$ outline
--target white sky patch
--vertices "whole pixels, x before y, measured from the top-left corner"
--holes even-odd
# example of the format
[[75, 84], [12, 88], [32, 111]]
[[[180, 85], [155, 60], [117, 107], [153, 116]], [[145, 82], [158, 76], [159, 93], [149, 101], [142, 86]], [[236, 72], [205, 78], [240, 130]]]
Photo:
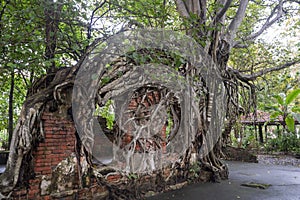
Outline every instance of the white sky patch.
[[[300, 30], [295, 28], [296, 23], [299, 23], [300, 19], [300, 16], [294, 16], [294, 17], [281, 24], [275, 24], [265, 31], [258, 39], [268, 44], [280, 46], [281, 49], [285, 49], [291, 52], [290, 55], [291, 58], [296, 58], [300, 56], [299, 54], [300, 50]], [[291, 75], [295, 77], [297, 73], [300, 73], [300, 65], [298, 64], [291, 67]]]
[[295, 28], [297, 22], [298, 24], [300, 20], [300, 16], [296, 16], [294, 17], [279, 25], [280, 24], [275, 24], [264, 32], [258, 39], [263, 41], [269, 44], [274, 44], [279, 45], [282, 47], [280, 48], [285, 48], [292, 52], [293, 56], [299, 56], [300, 40], [300, 34], [299, 30]]

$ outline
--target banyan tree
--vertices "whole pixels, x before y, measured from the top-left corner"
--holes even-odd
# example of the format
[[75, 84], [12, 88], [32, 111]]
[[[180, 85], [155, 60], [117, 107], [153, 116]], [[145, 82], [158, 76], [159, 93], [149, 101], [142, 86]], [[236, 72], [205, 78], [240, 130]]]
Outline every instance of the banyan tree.
[[[53, 182], [61, 179], [59, 174], [69, 177], [62, 168], [70, 163], [78, 170], [71, 176], [76, 176], [78, 188], [84, 188], [92, 184], [103, 186], [108, 190], [110, 198], [139, 198], [151, 189], [142, 186], [150, 179], [153, 185], [152, 190], [162, 191], [173, 185], [187, 180], [191, 182], [211, 180], [215, 181], [228, 176], [228, 169], [220, 159], [221, 149], [239, 114], [240, 107], [239, 102], [240, 95], [245, 95], [246, 105], [254, 105], [254, 101], [255, 87], [253, 81], [264, 74], [291, 66], [299, 62], [298, 60], [262, 70], [255, 70], [245, 74], [228, 66], [228, 58], [233, 47], [243, 48], [247, 45], [246, 41], [252, 41], [284, 15], [284, 5], [291, 5], [288, 1], [277, 1], [271, 9], [271, 13], [262, 24], [261, 28], [237, 39], [235, 38], [244, 18], [249, 1], [218, 0], [213, 3], [206, 0], [176, 0], [176, 7], [185, 25], [184, 34], [163, 30], [139, 29], [132, 31], [121, 31], [117, 34], [92, 44], [86, 49], [76, 65], [58, 69], [52, 66], [48, 73], [33, 84], [23, 105], [19, 120], [13, 133], [6, 170], [0, 177], [0, 185], [1, 197], [8, 197], [19, 187], [23, 185], [30, 189], [30, 183], [35, 177], [34, 170], [35, 150], [45, 142], [46, 135], [43, 118], [44, 113], [52, 113], [51, 115], [70, 120], [75, 126], [74, 156], [63, 161], [54, 169], [57, 173], [48, 179], [43, 176], [39, 187], [48, 188], [41, 191], [43, 195], [58, 195], [48, 190], [61, 191], [60, 187]], [[53, 59], [56, 48], [55, 42], [58, 30], [58, 20], [48, 16], [46, 31], [46, 58]], [[122, 1], [105, 1], [97, 7], [92, 16], [108, 3], [120, 10]], [[117, 174], [116, 183], [109, 182], [106, 177]], [[92, 18], [87, 31], [87, 38], [91, 40]], [[63, 10], [61, 6], [56, 6], [57, 11], [55, 17], [59, 18]], [[242, 88], [243, 92], [238, 92]]]
[[[204, 180], [227, 178], [227, 167], [214, 154], [213, 147], [219, 141], [225, 109], [225, 92], [220, 73], [211, 59], [195, 41], [188, 37], [169, 31], [140, 30], [118, 34], [106, 41], [106, 46], [101, 43], [92, 48], [82, 61], [73, 67], [61, 69], [54, 73], [41, 78], [33, 87], [24, 105], [16, 128], [13, 137], [6, 171], [1, 177], [1, 189], [4, 193], [8, 193], [21, 183], [27, 182], [31, 178], [25, 174], [32, 171], [32, 151], [44, 140], [43, 122], [41, 118], [44, 112], [55, 112], [62, 116], [72, 118], [76, 127], [77, 149], [79, 155], [78, 160], [80, 179], [86, 176], [87, 171], [98, 178], [100, 183], [105, 184], [103, 177], [98, 175], [103, 171], [119, 172], [124, 174], [151, 175], [156, 176], [166, 169], [171, 171], [169, 177], [158, 180], [157, 185], [168, 185], [169, 180], [186, 180], [200, 176]], [[200, 169], [191, 175], [191, 167]], [[202, 173], [202, 170], [210, 173]]]

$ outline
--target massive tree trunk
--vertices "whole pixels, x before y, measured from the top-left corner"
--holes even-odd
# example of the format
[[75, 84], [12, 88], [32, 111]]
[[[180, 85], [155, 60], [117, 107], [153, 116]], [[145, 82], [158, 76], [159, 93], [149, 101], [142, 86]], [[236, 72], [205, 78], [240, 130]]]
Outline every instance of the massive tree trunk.
[[[218, 67], [223, 78], [227, 94], [227, 106], [226, 123], [222, 134], [221, 141], [216, 144], [213, 151], [204, 159], [204, 163], [207, 159], [209, 164], [213, 169], [218, 168], [221, 172], [225, 167], [217, 162], [218, 158], [215, 156], [222, 154], [221, 149], [222, 146], [226, 145], [230, 133], [237, 120], [237, 117], [241, 111], [245, 111], [239, 104], [239, 90], [244, 87], [249, 89], [250, 98], [249, 99], [249, 105], [253, 105], [255, 110], [255, 87], [252, 82], [258, 77], [270, 72], [279, 70], [300, 62], [299, 59], [276, 67], [264, 69], [249, 75], [244, 74], [237, 70], [235, 70], [228, 66], [228, 60], [232, 48], [242, 46], [241, 43], [247, 41], [252, 41], [262, 34], [262, 33], [283, 16], [283, 8], [284, 4], [288, 4], [288, 1], [278, 1], [268, 17], [259, 29], [241, 40], [236, 39], [236, 34], [245, 16], [246, 10], [250, 0], [240, 0], [238, 4], [233, 5], [234, 1], [230, 0], [217, 0], [212, 3], [212, 1], [202, 0], [176, 0], [177, 10], [184, 20], [186, 20], [189, 25], [187, 28], [187, 33], [202, 45], [207, 53]], [[229, 19], [226, 15], [231, 6], [237, 6], [237, 8], [234, 16]], [[212, 5], [218, 5], [214, 8], [208, 7]], [[210, 9], [210, 13], [206, 12]]]
[[[205, 52], [210, 55], [214, 63], [216, 63], [224, 79], [224, 83], [227, 93], [228, 105], [227, 122], [223, 132], [223, 137], [229, 134], [235, 122], [236, 117], [238, 114], [237, 81], [227, 70], [227, 64], [230, 52], [234, 42], [235, 35], [244, 17], [246, 8], [248, 4], [248, 0], [241, 0], [235, 18], [229, 23], [228, 27], [223, 26], [220, 28], [216, 28], [221, 24], [225, 24], [226, 13], [230, 6], [233, 0], [219, 0], [215, 3], [223, 6], [215, 10], [215, 15], [211, 18], [207, 18], [207, 1], [203, 0], [186, 0], [188, 1], [176, 0], [178, 11], [185, 20], [189, 20], [197, 16], [197, 20], [194, 20], [193, 29], [199, 30], [195, 33], [192, 29], [187, 31], [190, 35], [198, 41], [204, 46]], [[214, 150], [209, 153], [206, 157], [201, 160], [205, 163], [215, 172], [216, 176], [227, 177], [227, 169], [225, 165], [219, 161], [221, 150], [223, 143], [222, 136], [219, 142], [215, 145]], [[202, 30], [198, 28], [202, 26]]]

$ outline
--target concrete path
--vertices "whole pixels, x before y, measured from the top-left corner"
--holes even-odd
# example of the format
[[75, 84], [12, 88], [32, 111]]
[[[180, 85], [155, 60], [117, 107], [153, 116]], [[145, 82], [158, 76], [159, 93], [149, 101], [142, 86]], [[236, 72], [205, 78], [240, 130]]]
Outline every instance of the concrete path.
[[[230, 170], [229, 180], [222, 181], [221, 183], [208, 183], [196, 184], [188, 186], [176, 191], [172, 191], [149, 198], [149, 200], [233, 200], [237, 199], [246, 200], [300, 200], [300, 167], [287, 166], [269, 165], [254, 163], [232, 162], [227, 162]], [[266, 189], [251, 188], [249, 187], [241, 186], [241, 184], [252, 182], [264, 184], [269, 184], [273, 185]]]

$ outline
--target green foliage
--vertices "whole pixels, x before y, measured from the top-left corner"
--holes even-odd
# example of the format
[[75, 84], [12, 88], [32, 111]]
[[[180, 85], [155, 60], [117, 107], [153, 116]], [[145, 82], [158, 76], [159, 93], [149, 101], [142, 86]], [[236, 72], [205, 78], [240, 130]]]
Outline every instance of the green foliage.
[[284, 101], [282, 96], [278, 95], [274, 95], [274, 98], [277, 100], [278, 104], [283, 106], [284, 105]]
[[294, 132], [295, 130], [295, 122], [294, 118], [290, 115], [288, 115], [285, 120], [286, 126], [287, 124], [288, 129], [290, 132]]
[[[258, 71], [283, 65], [292, 60], [298, 60], [299, 56], [299, 52], [295, 46], [298, 41], [297, 39], [297, 31], [299, 26], [295, 25], [299, 18], [294, 16], [288, 14], [280, 20], [278, 24], [265, 31], [268, 34], [264, 34], [256, 40], [244, 41], [246, 48], [237, 48], [232, 49], [229, 62], [229, 66], [230, 66], [241, 71], [245, 74], [252, 74]], [[256, 92], [257, 102], [257, 109], [266, 111], [277, 102], [272, 96], [272, 94], [286, 93], [299, 84], [299, 74], [294, 73], [298, 71], [296, 68], [292, 70], [287, 69], [265, 75], [265, 76], [254, 81], [257, 88]], [[237, 38], [246, 38], [250, 35], [256, 33], [261, 26], [257, 23], [259, 19], [266, 18], [277, 3], [262, 1], [249, 1], [249, 4], [247, 8], [246, 15], [237, 35]], [[231, 9], [228, 16], [234, 17], [235, 9]], [[241, 101], [241, 106], [248, 108], [248, 104]], [[289, 9], [293, 7], [292, 5], [287, 3], [285, 6]], [[294, 39], [295, 41], [289, 41]]]
[[265, 146], [266, 150], [269, 151], [274, 151], [289, 152], [293, 152], [300, 153], [300, 138], [298, 138], [296, 134], [288, 134], [290, 135], [275, 138], [268, 141], [268, 142]]
[[[44, 1], [36, 0], [11, 0], [9, 1], [1, 1], [0, 8], [1, 12], [0, 17], [0, 93], [2, 94], [0, 97], [0, 131], [5, 131], [8, 127], [8, 104], [11, 76], [12, 71], [14, 75], [15, 86], [14, 91], [13, 106], [14, 122], [16, 122], [28, 89], [34, 81], [46, 73], [46, 70], [54, 61], [57, 67], [64, 66], [70, 66], [80, 59], [90, 42], [87, 35], [87, 28], [88, 16], [94, 7], [91, 3], [80, 2], [76, 0]], [[46, 22], [45, 11], [50, 8], [57, 8], [59, 4], [62, 6], [58, 21], [58, 30], [55, 45], [56, 43], [55, 58], [47, 60], [45, 57], [45, 40]]]
[[201, 173], [201, 167], [200, 167], [198, 162], [196, 162], [192, 164], [189, 169], [189, 181], [191, 181], [191, 182], [198, 178], [200, 173]]
[[[290, 90], [297, 89], [299, 82], [300, 78], [299, 73], [295, 73], [293, 76], [291, 75], [292, 71], [290, 70], [284, 70], [284, 71], [272, 74], [265, 77], [265, 79], [259, 79], [257, 83], [259, 90], [257, 91], [258, 101], [257, 100], [258, 105], [258, 109], [267, 111], [271, 111], [275, 114], [274, 112], [276, 111], [280, 112], [281, 110], [279, 107], [284, 104], [285, 93], [286, 94], [288, 94]], [[296, 109], [292, 107], [299, 105], [300, 100], [296, 98], [294, 101], [293, 105], [289, 106], [292, 109]], [[274, 119], [278, 116], [279, 115], [277, 115]]]
[[137, 65], [141, 65], [151, 63], [155, 63], [164, 65], [172, 67], [177, 70], [184, 64], [186, 63], [186, 60], [180, 55], [175, 52], [170, 52], [163, 50], [143, 49], [142, 49], [138, 51], [127, 52], [126, 57], [132, 62], [136, 64]]
[[280, 116], [283, 116], [283, 120], [284, 120], [287, 126], [287, 131], [291, 132], [295, 132], [295, 119], [297, 119], [300, 113], [296, 113], [300, 110], [298, 105], [296, 105], [294, 101], [296, 101], [299, 94], [300, 94], [300, 90], [299, 88], [291, 90], [288, 94], [288, 95], [282, 93], [279, 95], [274, 95], [275, 100], [276, 98], [277, 104], [273, 105], [272, 108], [273, 111], [270, 117], [272, 121]]
[[0, 150], [3, 150], [4, 148], [4, 150], [8, 149], [8, 134], [6, 130], [2, 130], [4, 131], [0, 131]]
[[231, 144], [230, 145], [235, 147], [239, 147], [240, 146], [239, 143], [238, 139], [237, 139], [233, 133], [234, 132], [231, 132], [230, 137]]
[[14, 123], [16, 123], [20, 110], [28, 89], [36, 76], [38, 76], [44, 72], [43, 65], [43, 42], [44, 44], [43, 35], [43, 30], [41, 27], [42, 21], [40, 17], [43, 13], [34, 4], [38, 2], [34, 1], [25, 1], [27, 0], [17, 1], [14, 0], [10, 1], [1, 1], [1, 10], [2, 12], [0, 22], [0, 93], [2, 94], [0, 97], [0, 132], [5, 131], [8, 127], [8, 109], [9, 95], [11, 80], [11, 73], [14, 72], [14, 96], [13, 103], [14, 111], [13, 109]]
[[170, 134], [173, 126], [173, 119], [169, 111], [168, 113], [167, 123], [166, 132], [166, 136], [167, 138]]
[[[10, 87], [11, 75], [9, 71], [4, 71], [0, 77], [0, 93], [2, 94], [0, 97], [0, 132], [6, 131], [8, 127], [8, 103]], [[14, 124], [17, 122], [18, 116], [20, 112], [23, 101], [25, 99], [27, 88], [26, 84], [24, 84], [24, 80], [21, 74], [17, 73], [13, 76], [15, 76], [15, 84], [14, 95], [13, 112]], [[0, 138], [1, 140], [1, 135]]]
[[94, 113], [94, 116], [100, 116], [106, 119], [106, 125], [108, 129], [112, 130], [113, 128], [114, 123], [115, 119], [115, 115], [113, 109], [112, 110], [113, 105], [113, 101], [109, 99], [103, 107], [96, 106], [96, 109]]
[[256, 135], [257, 133], [255, 131], [254, 127], [247, 127], [244, 132], [245, 135], [243, 140], [242, 147], [244, 148], [253, 147], [257, 147], [258, 145], [258, 143], [256, 139]]
[[[242, 140], [238, 140], [235, 136], [233, 132], [232, 131], [230, 137], [231, 141], [231, 145], [235, 147], [247, 148], [251, 148], [256, 147], [259, 145], [256, 139], [256, 134], [255, 130], [253, 126], [245, 126], [244, 129], [243, 134], [243, 138], [240, 139]], [[240, 128], [241, 130], [241, 127]]]
[[178, 24], [179, 16], [176, 10], [175, 2], [171, 0], [162, 1], [160, 0], [151, 0], [153, 1], [145, 0], [136, 0], [132, 1], [122, 0], [110, 0], [111, 5], [111, 9], [115, 11], [115, 20], [116, 18], [120, 21], [128, 22], [133, 25], [138, 25], [138, 26], [163, 28], [174, 29]]
[[300, 88], [298, 89], [292, 90], [287, 96], [285, 100], [285, 105], [290, 105], [293, 101], [297, 100], [296, 99], [300, 93]]
[[133, 173], [129, 173], [127, 176], [129, 180], [134, 180], [138, 178], [138, 174]]

